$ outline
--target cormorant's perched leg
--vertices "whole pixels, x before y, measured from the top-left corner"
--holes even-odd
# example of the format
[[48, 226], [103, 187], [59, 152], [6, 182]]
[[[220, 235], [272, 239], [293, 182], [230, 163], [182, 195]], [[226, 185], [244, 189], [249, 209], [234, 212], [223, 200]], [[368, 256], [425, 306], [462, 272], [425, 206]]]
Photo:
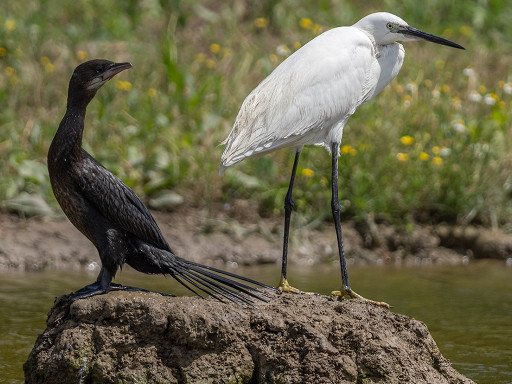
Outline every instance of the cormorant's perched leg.
[[98, 276], [97, 281], [84, 287], [72, 294], [71, 300], [74, 301], [80, 299], [88, 298], [94, 296], [108, 293], [109, 291], [120, 290], [135, 292], [148, 292], [157, 293], [164, 296], [175, 296], [173, 295], [151, 291], [135, 287], [128, 286], [124, 286], [116, 283], [112, 283], [112, 276], [110, 272], [103, 266]]
[[285, 221], [283, 243], [282, 269], [281, 278], [278, 288], [280, 291], [292, 293], [301, 293], [303, 292], [289, 285], [287, 278], [287, 265], [288, 245], [290, 224], [290, 220], [291, 214], [294, 204], [292, 197], [292, 191], [298, 163], [301, 152], [302, 149], [298, 149], [295, 155], [295, 157], [291, 177], [288, 190], [285, 199], [284, 208], [285, 206]]
[[332, 152], [332, 196], [331, 205], [337, 238], [338, 248], [340, 260], [342, 283], [342, 291], [332, 291], [331, 295], [341, 297], [348, 296], [351, 298], [358, 298], [368, 302], [376, 304], [390, 309], [390, 305], [384, 302], [379, 302], [367, 299], [352, 291], [349, 284], [348, 276], [342, 238], [340, 214], [340, 207], [338, 195], [338, 169], [339, 143], [333, 143], [331, 148]]

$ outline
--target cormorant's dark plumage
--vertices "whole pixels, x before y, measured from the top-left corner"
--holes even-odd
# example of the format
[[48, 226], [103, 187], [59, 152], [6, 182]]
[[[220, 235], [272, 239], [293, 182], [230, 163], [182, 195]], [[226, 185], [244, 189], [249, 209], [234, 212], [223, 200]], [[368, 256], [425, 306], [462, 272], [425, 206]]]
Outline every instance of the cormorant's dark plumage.
[[76, 68], [69, 83], [67, 109], [48, 152], [48, 167], [51, 184], [56, 198], [70, 222], [96, 246], [102, 263], [102, 267], [96, 282], [83, 288], [75, 293], [74, 300], [108, 292], [110, 290], [128, 289], [137, 290], [136, 288], [120, 286], [111, 282], [118, 268], [127, 263], [138, 271], [150, 274], [169, 274], [196, 293], [195, 288], [219, 298], [220, 296], [236, 302], [251, 304], [250, 296], [259, 298], [258, 294], [265, 294], [239, 281], [232, 280], [226, 276], [261, 286], [268, 287], [258, 282], [210, 267], [188, 261], [176, 256], [164, 238], [158, 226], [150, 213], [133, 191], [118, 178], [105, 168], [82, 148], [82, 136], [87, 105], [93, 98], [99, 88], [116, 74], [131, 67], [131, 63], [115, 63], [105, 60], [91, 60], [80, 65]]

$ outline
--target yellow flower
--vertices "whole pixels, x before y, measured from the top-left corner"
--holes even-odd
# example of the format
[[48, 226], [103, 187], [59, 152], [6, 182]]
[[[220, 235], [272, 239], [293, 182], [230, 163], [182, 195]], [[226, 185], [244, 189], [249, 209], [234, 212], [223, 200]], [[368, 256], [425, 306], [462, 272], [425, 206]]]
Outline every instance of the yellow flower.
[[13, 20], [9, 19], [5, 21], [4, 25], [4, 29], [7, 31], [12, 31], [16, 29], [16, 22]]
[[301, 43], [297, 41], [293, 43], [293, 46], [295, 50], [297, 50], [301, 47]]
[[79, 50], [76, 52], [76, 56], [78, 60], [82, 61], [87, 59], [88, 55], [89, 54], [85, 51], [83, 50]]
[[212, 59], [207, 59], [206, 62], [206, 66], [209, 68], [215, 68], [216, 66], [216, 62]]
[[478, 89], [480, 93], [485, 93], [487, 89], [485, 86], [486, 85], [480, 85]]
[[12, 67], [6, 67], [5, 70], [5, 72], [9, 77], [17, 75], [16, 74], [16, 69]]
[[314, 171], [308, 168], [304, 168], [302, 171], [302, 175], [308, 178], [312, 177], [314, 175]]
[[441, 92], [445, 93], [449, 93], [450, 91], [450, 86], [446, 84], [443, 84], [441, 88]]
[[311, 19], [307, 18], [301, 18], [299, 22], [300, 26], [305, 29], [311, 29], [313, 27], [313, 23]]
[[435, 62], [435, 68], [438, 69], [443, 69], [445, 65], [445, 62], [443, 60], [439, 59]]
[[197, 61], [202, 63], [203, 62], [206, 60], [206, 55], [203, 53], [198, 53], [195, 58], [196, 60]]
[[132, 89], [132, 85], [129, 81], [117, 80], [116, 83], [116, 88], [121, 90], [124, 91], [129, 91]]
[[401, 143], [405, 145], [412, 145], [414, 142], [414, 138], [410, 136], [406, 135], [407, 136], [402, 136], [400, 139]]
[[267, 27], [268, 23], [267, 19], [262, 17], [260, 17], [255, 19], [254, 23], [257, 28], [263, 28]]
[[222, 51], [223, 58], [224, 57], [226, 57], [231, 55], [232, 54], [232, 50], [229, 48], [224, 48]]
[[6, 48], [2, 47], [0, 47], [0, 57], [4, 57], [5, 56], [7, 52]]
[[55, 68], [54, 64], [50, 62], [49, 62], [43, 67], [45, 67], [45, 71], [48, 73], [50, 73], [54, 72]]
[[157, 92], [155, 88], [150, 88], [147, 90], [147, 94], [150, 98], [154, 98], [156, 96]]
[[44, 66], [50, 63], [51, 62], [49, 58], [46, 56], [44, 56], [40, 58], [40, 63]]
[[341, 146], [340, 150], [341, 154], [350, 154], [353, 148], [349, 145], [344, 145], [342, 146]]
[[439, 146], [436, 146], [432, 147], [432, 153], [436, 155], [438, 155], [439, 154], [441, 150]]
[[400, 84], [396, 84], [394, 87], [394, 89], [396, 92], [401, 94], [402, 92], [403, 94], [403, 88]]
[[430, 79], [426, 79], [424, 80], [424, 84], [427, 88], [431, 88], [432, 86], [432, 81]]
[[436, 155], [433, 159], [434, 164], [439, 166], [442, 165], [443, 161], [443, 159], [441, 157], [437, 156]]
[[471, 35], [472, 31], [471, 27], [464, 25], [460, 27], [460, 33], [463, 35], [467, 36]]
[[218, 53], [220, 50], [220, 45], [215, 43], [212, 43], [210, 46], [210, 51], [213, 53]]
[[270, 61], [275, 64], [276, 63], [278, 62], [278, 56], [275, 54], [270, 54], [269, 57]]
[[317, 24], [314, 24], [313, 28], [313, 32], [316, 36], [317, 35], [321, 34], [323, 30], [321, 25]]
[[409, 160], [409, 155], [405, 153], [398, 153], [396, 156], [397, 159], [401, 162], [405, 162]]
[[501, 100], [501, 102], [500, 100], [498, 104], [499, 108], [500, 108], [502, 109], [506, 107], [506, 103], [505, 102]]
[[421, 152], [419, 156], [419, 159], [424, 162], [428, 161], [429, 157], [429, 155], [427, 153], [423, 152]]
[[505, 84], [505, 81], [501, 80], [498, 82], [498, 86], [501, 88], [503, 88]]
[[453, 36], [454, 32], [453, 28], [447, 28], [441, 35], [449, 37]]

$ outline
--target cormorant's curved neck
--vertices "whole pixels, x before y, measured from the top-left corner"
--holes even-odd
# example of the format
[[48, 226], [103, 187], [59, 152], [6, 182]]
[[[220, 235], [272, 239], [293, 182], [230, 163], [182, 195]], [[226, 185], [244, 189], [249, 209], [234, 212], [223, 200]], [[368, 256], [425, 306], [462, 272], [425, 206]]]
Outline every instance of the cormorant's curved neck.
[[66, 112], [62, 120], [52, 143], [52, 147], [57, 150], [56, 157], [67, 157], [72, 154], [78, 155], [81, 151], [83, 130], [85, 121], [86, 109], [87, 104], [70, 103], [68, 98], [68, 103]]

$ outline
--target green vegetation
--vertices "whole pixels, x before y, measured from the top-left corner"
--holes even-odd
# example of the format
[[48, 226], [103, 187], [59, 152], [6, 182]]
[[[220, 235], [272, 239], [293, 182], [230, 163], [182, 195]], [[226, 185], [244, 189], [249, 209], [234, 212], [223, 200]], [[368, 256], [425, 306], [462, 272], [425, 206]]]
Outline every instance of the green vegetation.
[[[74, 67], [85, 59], [98, 58], [131, 62], [134, 68], [120, 75], [102, 89], [89, 107], [84, 147], [142, 196], [148, 197], [170, 189], [184, 195], [188, 204], [211, 207], [238, 199], [254, 199], [262, 216], [281, 213], [293, 159], [290, 151], [283, 150], [268, 156], [247, 160], [228, 170], [222, 178], [217, 175], [222, 148], [217, 145], [227, 136], [244, 97], [290, 53], [322, 31], [335, 26], [352, 24], [371, 11], [389, 10], [420, 29], [452, 39], [468, 48], [461, 51], [426, 43], [406, 44], [406, 60], [399, 76], [375, 100], [360, 108], [345, 127], [340, 168], [344, 218], [362, 219], [370, 213], [397, 223], [431, 220], [506, 226], [512, 215], [511, 131], [512, 89], [511, 59], [512, 9], [506, 0], [479, 2], [450, 2], [435, 0], [418, 5], [414, 0], [354, 1], [241, 1], [131, 0], [21, 1], [3, 3], [0, 18], [0, 202], [5, 210], [25, 192], [40, 197], [54, 207], [46, 169], [46, 152], [64, 111], [68, 80]], [[303, 151], [294, 192], [298, 210], [312, 219], [330, 212], [330, 156], [320, 147], [310, 147]]]

